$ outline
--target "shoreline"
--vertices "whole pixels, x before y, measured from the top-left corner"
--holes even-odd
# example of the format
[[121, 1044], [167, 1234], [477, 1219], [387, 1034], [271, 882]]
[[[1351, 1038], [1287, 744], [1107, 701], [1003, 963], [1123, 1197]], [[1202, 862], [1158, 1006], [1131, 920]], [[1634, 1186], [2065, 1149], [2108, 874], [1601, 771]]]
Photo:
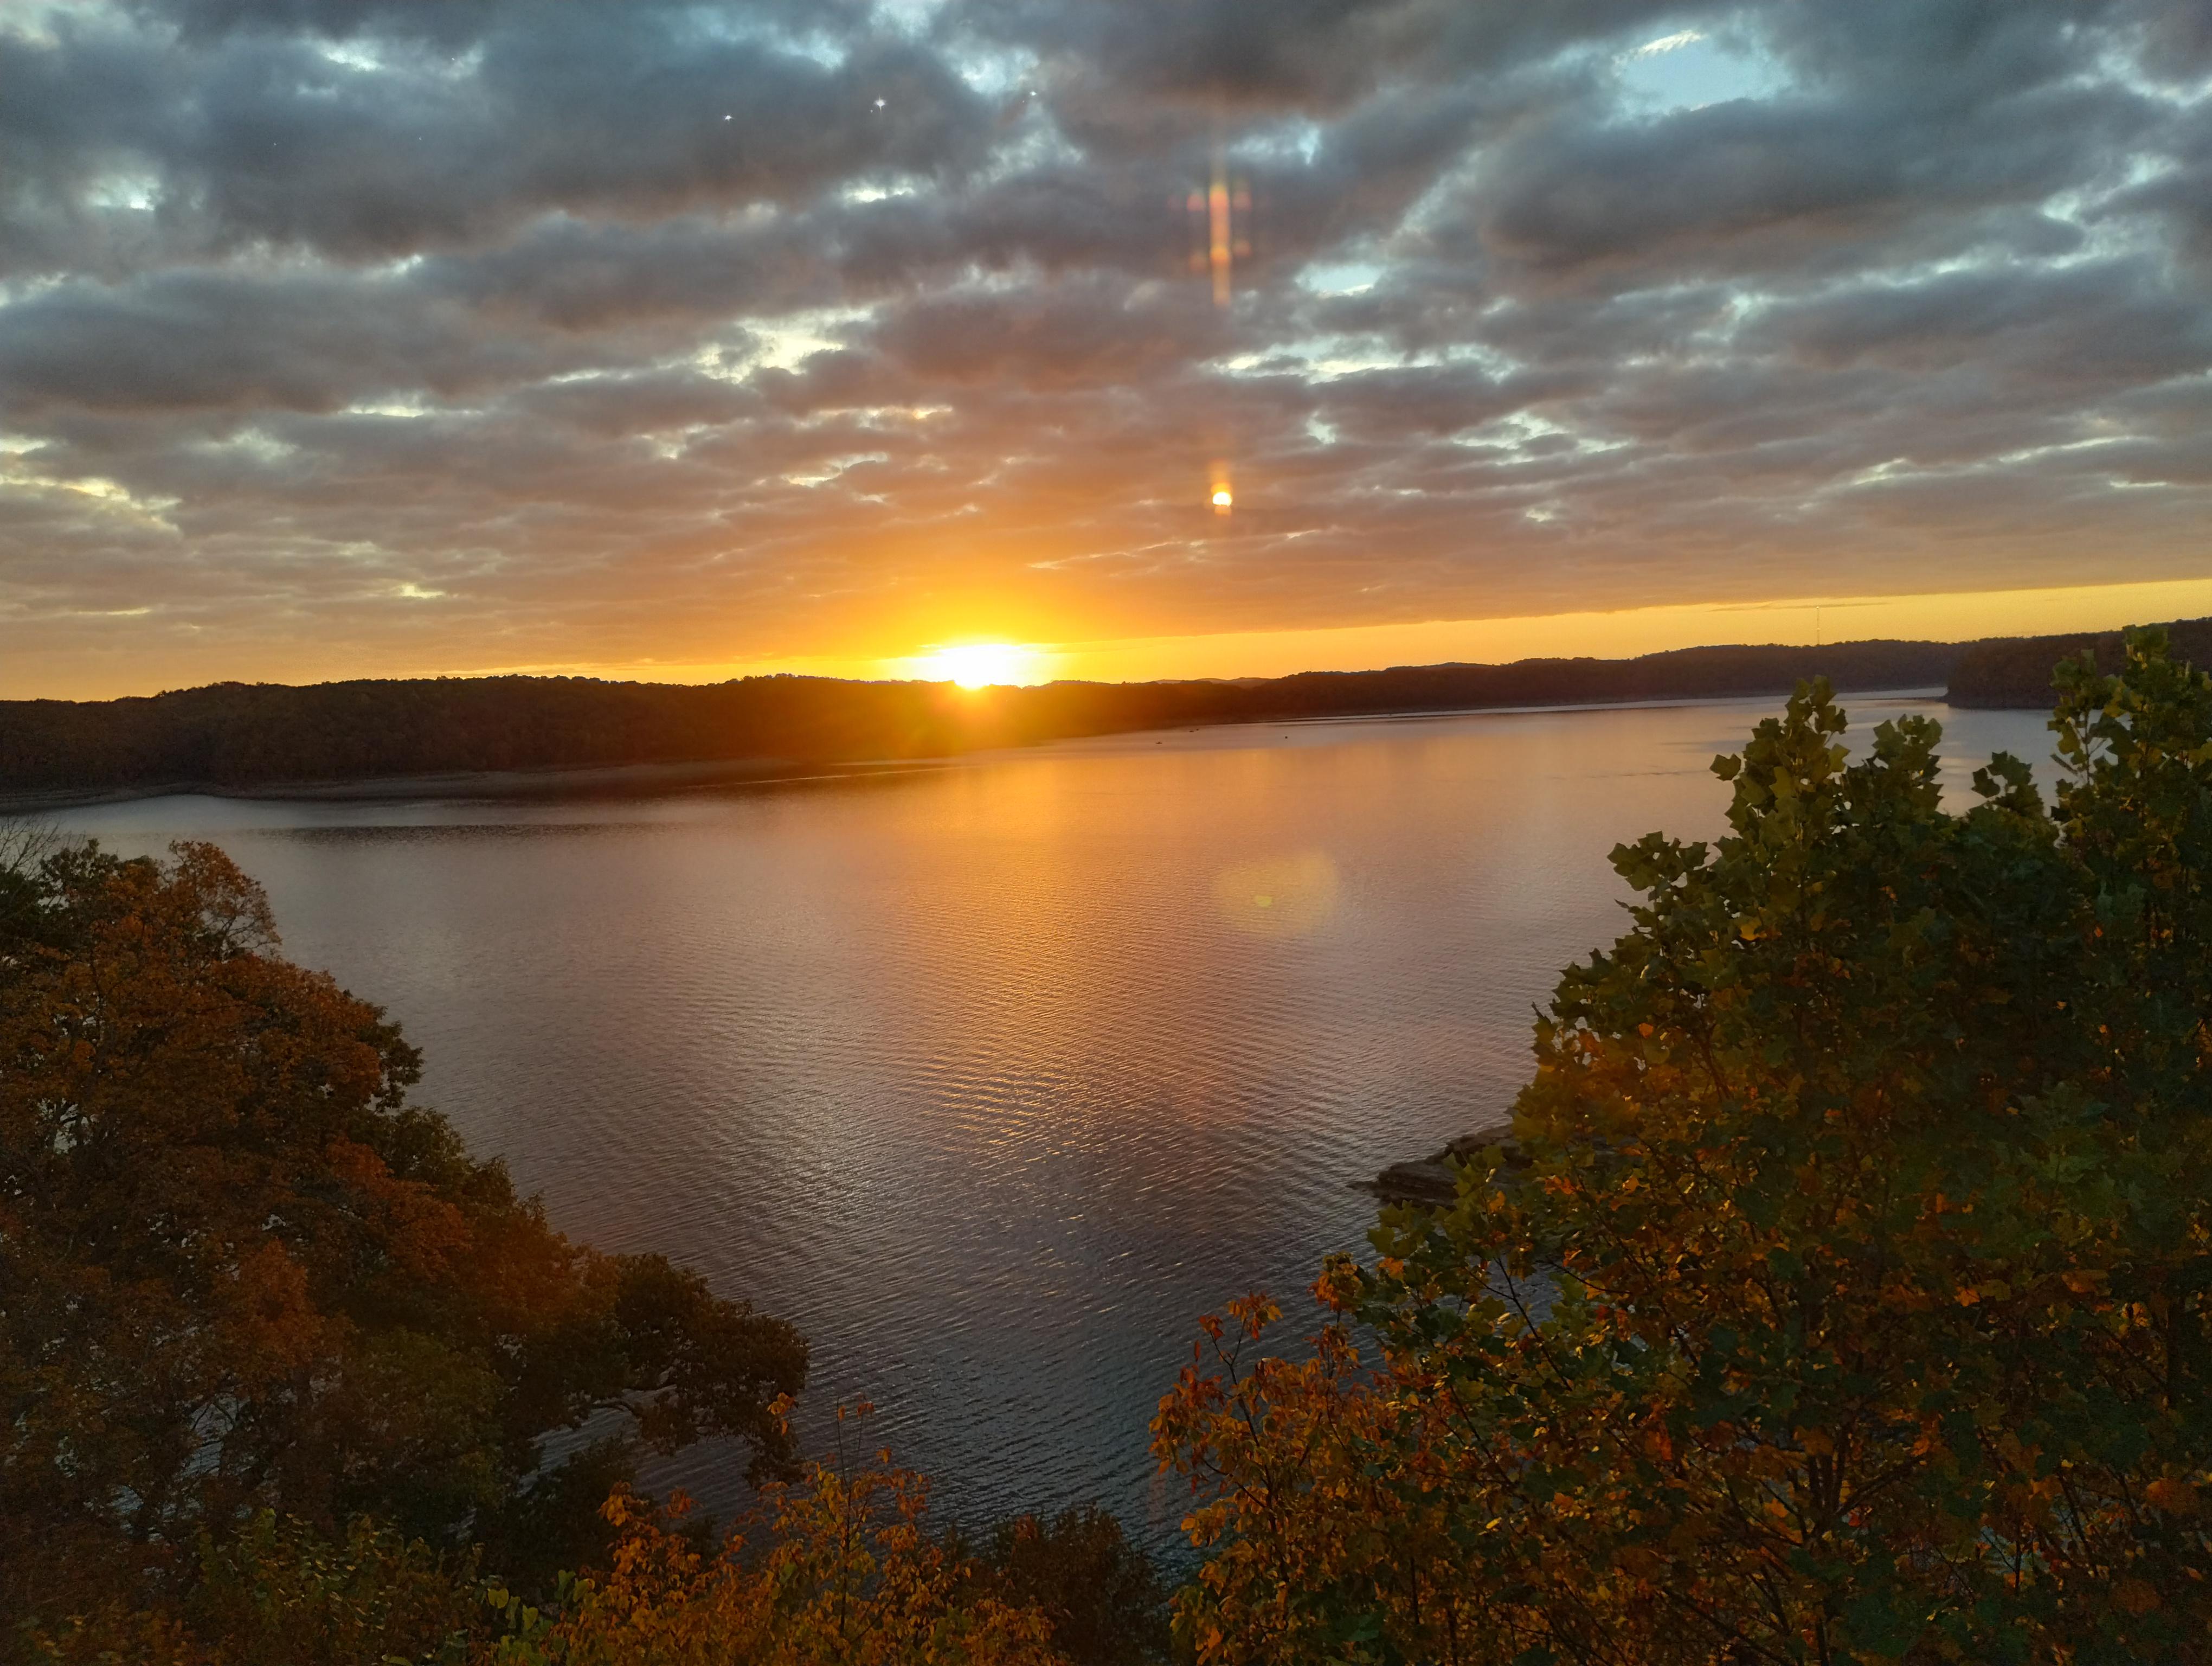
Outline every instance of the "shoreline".
[[724, 785], [769, 784], [894, 775], [938, 767], [949, 759], [809, 763], [769, 757], [735, 760], [450, 772], [241, 786], [201, 781], [167, 781], [138, 786], [0, 791], [0, 817], [23, 816], [175, 796], [201, 796], [246, 801], [368, 803], [462, 799], [507, 801], [581, 800], [663, 795]]
[[[1458, 719], [1741, 704], [1783, 697], [1771, 693], [1728, 693], [1703, 696], [1637, 697], [1618, 700], [1352, 712], [1161, 725], [1054, 737], [1024, 745], [990, 746], [909, 758], [829, 762], [769, 757], [456, 771], [239, 785], [191, 779], [125, 786], [0, 790], [0, 818], [21, 817], [174, 796], [201, 796], [242, 801], [371, 803], [443, 800], [550, 801], [667, 795], [713, 787], [877, 777], [937, 769], [966, 760], [1035, 754], [1053, 747], [1079, 746], [1149, 733]], [[1922, 686], [1853, 690], [1858, 697], [1945, 701], [1943, 688]]]

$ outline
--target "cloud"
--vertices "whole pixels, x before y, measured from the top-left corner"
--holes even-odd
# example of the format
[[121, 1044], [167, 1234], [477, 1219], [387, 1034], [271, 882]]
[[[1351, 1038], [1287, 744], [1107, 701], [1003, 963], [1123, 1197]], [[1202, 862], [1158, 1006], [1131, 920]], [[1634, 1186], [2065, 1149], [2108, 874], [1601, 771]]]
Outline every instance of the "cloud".
[[1645, 58], [1680, 50], [1706, 40], [1702, 31], [1682, 30], [1646, 42], [1625, 55], [1631, 58]]
[[[328, 671], [902, 654], [957, 634], [1067, 637], [1282, 628], [1711, 599], [2068, 581], [2201, 571], [2212, 432], [2212, 39], [2198, 8], [2158, 0], [1869, 0], [1848, 7], [1561, 0], [1539, 7], [1398, 0], [944, 0], [935, 6], [504, 0], [35, 0], [0, 17], [0, 648], [12, 666], [162, 665], [167, 679], [300, 672], [290, 643], [314, 640]], [[1206, 194], [1218, 178], [1231, 208], [1234, 304], [1214, 305]], [[1236, 514], [1210, 512], [1216, 465], [1236, 477]]]

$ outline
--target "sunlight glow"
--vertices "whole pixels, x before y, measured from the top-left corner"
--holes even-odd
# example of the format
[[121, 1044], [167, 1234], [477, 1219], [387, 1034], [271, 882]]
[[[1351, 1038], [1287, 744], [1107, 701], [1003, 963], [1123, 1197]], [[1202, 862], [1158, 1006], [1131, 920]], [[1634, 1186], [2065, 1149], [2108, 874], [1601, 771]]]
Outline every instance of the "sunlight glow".
[[988, 686], [1024, 684], [1037, 680], [1037, 668], [1041, 657], [1036, 650], [1021, 645], [1001, 642], [974, 642], [935, 648], [908, 663], [913, 675], [922, 681], [950, 681], [965, 689], [975, 690]]
[[[573, 658], [449, 661], [426, 657], [404, 663], [398, 675], [578, 676], [661, 683], [702, 683], [769, 674], [865, 679], [962, 680], [944, 656], [958, 654], [977, 684], [1032, 684], [1060, 679], [1107, 682], [1282, 676], [1297, 672], [1585, 655], [1610, 659], [1721, 642], [1797, 644], [1875, 638], [1962, 641], [1985, 636], [2113, 629], [2128, 623], [2212, 617], [2212, 576], [2102, 585], [1923, 594], [1792, 597], [1546, 615], [1128, 637], [1065, 637], [1047, 642], [936, 644], [913, 656], [852, 651], [777, 658]], [[0, 660], [0, 698], [108, 699], [119, 691], [112, 672], [20, 652]], [[150, 694], [207, 678], [204, 663], [180, 652], [144, 656], [121, 692]], [[295, 659], [262, 662], [261, 676], [307, 684], [335, 673], [323, 647], [311, 644]], [[0, 468], [0, 485], [53, 486]], [[379, 675], [378, 661], [347, 661], [348, 675]], [[1261, 885], [1250, 895], [1270, 895], [1267, 912], [1285, 906], [1283, 894]], [[1006, 657], [993, 669], [966, 656], [975, 648]], [[0, 435], [0, 465], [17, 447]]]

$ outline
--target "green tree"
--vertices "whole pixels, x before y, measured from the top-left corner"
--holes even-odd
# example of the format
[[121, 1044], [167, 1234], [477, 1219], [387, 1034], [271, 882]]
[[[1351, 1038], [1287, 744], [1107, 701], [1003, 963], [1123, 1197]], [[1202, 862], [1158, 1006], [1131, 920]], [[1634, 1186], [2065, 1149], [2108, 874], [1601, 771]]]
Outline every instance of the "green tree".
[[2206, 1287], [2212, 1273], [2212, 684], [2143, 633], [2116, 678], [2068, 667], [2055, 728], [2069, 777], [2046, 812], [2023, 763], [2001, 755], [1974, 776], [1980, 804], [1954, 815], [1939, 804], [1934, 722], [1886, 722], [1855, 763], [1826, 685], [1809, 686], [1715, 771], [1733, 787], [1729, 834], [1712, 848], [1652, 836], [1613, 854], [1640, 899], [1618, 945], [1566, 972], [1535, 1036], [1536, 1072], [1514, 1110], [1524, 1169], [1476, 1164], [1449, 1210], [1386, 1212], [1371, 1268], [1332, 1259], [1316, 1287], [1335, 1315], [1313, 1356], [1293, 1363], [1262, 1351], [1273, 1307], [1257, 1298], [1217, 1322], [1154, 1425], [1158, 1451], [1200, 1489], [1189, 1530], [1208, 1557], [1178, 1620], [1201, 1661], [1515, 1662], [2202, 1660], [2212, 1618], [2212, 1406]]
[[[166, 864], [66, 847], [14, 865], [0, 885], [0, 1614], [15, 1618], [151, 1603], [194, 1583], [203, 1535], [217, 1545], [269, 1510], [335, 1543], [364, 1515], [441, 1554], [488, 1539], [510, 1575], [550, 1572], [604, 1537], [592, 1512], [642, 1448], [666, 1453], [704, 1436], [733, 1437], [749, 1445], [757, 1477], [787, 1470], [790, 1440], [771, 1403], [801, 1386], [806, 1349], [788, 1325], [714, 1296], [696, 1276], [656, 1256], [610, 1256], [567, 1241], [497, 1164], [471, 1159], [442, 1117], [407, 1102], [418, 1058], [380, 1012], [281, 957], [263, 894], [211, 845], [179, 844]], [[562, 1462], [544, 1462], [544, 1435], [586, 1426], [614, 1432]]]

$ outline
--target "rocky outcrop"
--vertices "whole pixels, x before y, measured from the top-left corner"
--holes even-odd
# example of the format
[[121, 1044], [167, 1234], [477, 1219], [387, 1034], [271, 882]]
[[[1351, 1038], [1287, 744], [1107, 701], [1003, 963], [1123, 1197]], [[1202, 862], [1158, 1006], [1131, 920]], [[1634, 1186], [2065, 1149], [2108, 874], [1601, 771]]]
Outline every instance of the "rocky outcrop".
[[1480, 1152], [1493, 1151], [1498, 1154], [1500, 1171], [1509, 1174], [1525, 1169], [1529, 1163], [1508, 1127], [1502, 1126], [1454, 1138], [1443, 1149], [1425, 1158], [1400, 1162], [1386, 1167], [1371, 1180], [1352, 1183], [1354, 1189], [1368, 1192], [1386, 1204], [1412, 1204], [1432, 1207], [1448, 1206], [1456, 1198], [1460, 1166]]

